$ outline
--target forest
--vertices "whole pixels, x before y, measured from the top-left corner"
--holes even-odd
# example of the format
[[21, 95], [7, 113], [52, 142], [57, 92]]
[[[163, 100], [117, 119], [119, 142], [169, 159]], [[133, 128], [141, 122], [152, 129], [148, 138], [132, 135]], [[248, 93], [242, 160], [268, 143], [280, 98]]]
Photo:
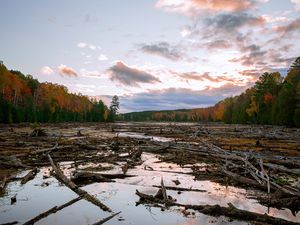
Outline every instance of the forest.
[[234, 97], [230, 97], [223, 100], [211, 107], [186, 110], [176, 110], [154, 111], [136, 112], [123, 114], [121, 119], [128, 121], [177, 121], [175, 122], [186, 121], [198, 122], [201, 121], [220, 121], [231, 124], [259, 124], [282, 125], [293, 126], [300, 127], [300, 56], [291, 65], [286, 76], [284, 77], [278, 72], [266, 72], [261, 75], [253, 87], [248, 89], [240, 95]]
[[69, 93], [65, 86], [48, 82], [41, 83], [30, 75], [25, 75], [18, 71], [9, 70], [2, 64], [0, 64], [0, 123], [38, 122], [108, 122], [112, 122], [115, 118], [119, 106], [117, 96], [114, 96], [110, 107], [106, 106], [102, 100], [90, 99], [89, 97], [79, 94]]

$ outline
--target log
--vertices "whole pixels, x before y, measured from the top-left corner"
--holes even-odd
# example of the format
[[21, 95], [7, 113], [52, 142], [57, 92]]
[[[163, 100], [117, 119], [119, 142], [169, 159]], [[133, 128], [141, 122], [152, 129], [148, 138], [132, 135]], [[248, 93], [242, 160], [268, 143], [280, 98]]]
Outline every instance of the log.
[[12, 222], [11, 222], [0, 224], [1, 225], [13, 225], [18, 224], [18, 221], [14, 221]]
[[82, 197], [78, 197], [74, 199], [73, 199], [70, 201], [60, 206], [56, 206], [46, 211], [31, 219], [23, 224], [24, 225], [32, 225], [42, 219], [50, 215], [51, 214], [55, 213], [60, 210], [69, 206], [82, 199], [80, 198]]
[[[207, 215], [216, 216], [225, 216], [230, 218], [239, 220], [244, 221], [253, 221], [270, 224], [281, 225], [292, 225], [299, 224], [299, 223], [288, 221], [280, 218], [276, 218], [268, 215], [266, 214], [261, 214], [238, 209], [235, 207], [230, 203], [229, 202], [229, 207], [222, 207], [219, 205], [187, 205], [176, 203], [172, 202], [174, 203], [170, 203], [170, 206], [177, 206], [184, 207], [187, 209], [191, 209], [199, 211], [199, 212]], [[137, 190], [136, 189], [136, 194], [142, 199], [155, 204], [157, 203], [164, 204], [164, 200], [142, 193]]]
[[142, 199], [140, 200], [145, 200], [150, 202], [155, 203], [165, 204], [165, 201], [159, 198], [157, 198], [153, 196], [142, 193], [137, 190], [136, 189], [136, 194]]
[[109, 179], [105, 177], [100, 174], [96, 173], [88, 172], [79, 171], [81, 172], [76, 172], [72, 178], [70, 179], [74, 182], [77, 183], [90, 183], [91, 181], [94, 182], [115, 182], [114, 180], [110, 179]]
[[[184, 191], [199, 192], [207, 192], [206, 190], [196, 189], [189, 188], [175, 187], [169, 186], [165, 186], [165, 189], [168, 190], [180, 191]], [[153, 185], [153, 187], [159, 188], [162, 186]]]
[[116, 213], [115, 213], [103, 219], [98, 222], [97, 222], [92, 225], [99, 225], [103, 224], [111, 219], [117, 215], [121, 213], [121, 211]]
[[166, 192], [166, 188], [164, 187], [163, 178], [161, 178], [161, 188], [164, 202], [166, 203], [164, 204], [168, 204], [168, 197]]
[[81, 197], [85, 199], [95, 205], [102, 209], [102, 210], [112, 212], [110, 208], [104, 204], [99, 200], [95, 197], [91, 195], [85, 191], [77, 187], [77, 185], [75, 184], [66, 177], [60, 169], [60, 168], [56, 166], [51, 157], [49, 153], [48, 155], [48, 158], [55, 173], [58, 179], [67, 186]]
[[111, 174], [101, 173], [97, 173], [100, 175], [108, 179], [123, 179], [129, 177], [135, 177], [135, 175], [131, 175], [123, 174], [119, 173], [121, 174]]
[[199, 212], [207, 215], [216, 216], [224, 216], [228, 217], [232, 219], [235, 219], [243, 221], [253, 221], [263, 223], [278, 225], [295, 225], [300, 223], [288, 221], [283, 219], [270, 216], [266, 214], [261, 214], [244, 210], [239, 209], [234, 206], [230, 203], [228, 203], [228, 207], [223, 207], [219, 205], [189, 205], [175, 204], [175, 205], [184, 207], [187, 209], [191, 209], [199, 211]]
[[265, 188], [264, 185], [259, 183], [252, 179], [242, 176], [241, 176], [238, 174], [232, 172], [225, 169], [223, 169], [223, 172], [228, 176], [234, 180], [245, 185], [249, 185], [260, 189], [264, 189]]
[[23, 168], [30, 168], [27, 166], [22, 164], [22, 162], [14, 156], [0, 156], [0, 166], [8, 167]]
[[265, 166], [273, 170], [282, 172], [286, 173], [290, 174], [289, 173], [297, 175], [300, 175], [300, 169], [296, 169], [286, 168], [285, 166], [273, 164], [271, 163], [264, 163], [264, 167]]
[[29, 180], [35, 179], [34, 178], [38, 172], [39, 170], [36, 168], [35, 168], [29, 172], [28, 173], [28, 174], [21, 179], [21, 183], [22, 185], [26, 184]]

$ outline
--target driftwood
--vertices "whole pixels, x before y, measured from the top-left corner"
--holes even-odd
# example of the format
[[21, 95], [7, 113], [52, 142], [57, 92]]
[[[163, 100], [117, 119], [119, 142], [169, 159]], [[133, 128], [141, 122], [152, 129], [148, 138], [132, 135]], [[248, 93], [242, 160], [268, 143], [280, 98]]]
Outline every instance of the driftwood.
[[297, 212], [299, 212], [300, 210], [300, 198], [298, 197], [280, 198], [279, 198], [276, 196], [272, 196], [272, 197], [265, 199], [259, 199], [259, 202], [263, 204], [267, 205], [270, 207], [275, 207], [281, 209], [282, 207], [283, 204], [285, 208], [289, 208], [294, 216], [296, 216]]
[[51, 157], [49, 153], [48, 156], [48, 158], [55, 173], [58, 179], [71, 189], [81, 197], [92, 203], [97, 206], [101, 208], [102, 210], [111, 212], [111, 209], [108, 207], [95, 197], [91, 195], [85, 191], [77, 187], [77, 185], [75, 184], [66, 177], [60, 169], [60, 168], [56, 166]]
[[115, 182], [114, 180], [110, 179], [109, 179], [105, 177], [100, 174], [96, 173], [88, 172], [79, 171], [81, 172], [76, 172], [71, 179], [73, 182], [78, 183], [82, 183], [99, 182]]
[[7, 181], [10, 179], [6, 177], [8, 176], [4, 176], [0, 184], [0, 194], [3, 194], [5, 190], [6, 184], [7, 186]]
[[117, 215], [121, 213], [122, 212], [119, 212], [115, 213], [103, 219], [98, 222], [97, 222], [92, 225], [99, 225], [103, 224], [111, 219]]
[[175, 204], [175, 205], [184, 207], [187, 209], [191, 209], [199, 211], [199, 212], [207, 215], [216, 216], [225, 216], [234, 219], [245, 221], [253, 221], [263, 223], [279, 225], [292, 225], [299, 224], [299, 223], [288, 221], [280, 218], [276, 218], [268, 215], [266, 214], [261, 214], [244, 210], [239, 209], [234, 206], [230, 203], [227, 205], [230, 207], [224, 207], [217, 205], [189, 205]]
[[28, 168], [28, 166], [22, 164], [22, 163], [19, 159], [14, 156], [0, 156], [0, 166], [7, 167], [24, 168]]
[[13, 225], [18, 224], [18, 221], [14, 221], [12, 222], [11, 222], [0, 224], [1, 225]]
[[136, 192], [136, 193], [140, 198], [143, 203], [143, 200], [145, 200], [149, 202], [156, 203], [165, 204], [165, 201], [162, 199], [154, 196], [148, 195], [138, 191], [137, 189]]
[[124, 174], [118, 173], [120, 174], [111, 174], [101, 173], [97, 173], [100, 175], [108, 179], [123, 179], [129, 177], [135, 177], [135, 175], [130, 175]]
[[78, 197], [60, 206], [56, 206], [46, 211], [31, 219], [23, 224], [24, 225], [31, 225], [48, 216], [51, 214], [55, 213], [60, 210], [69, 206], [82, 199], [80, 198], [82, 197]]
[[48, 136], [44, 129], [39, 128], [35, 128], [37, 129], [34, 129], [30, 135], [32, 137], [43, 137]]
[[[229, 202], [229, 207], [223, 207], [219, 205], [186, 205], [173, 202], [171, 203], [170, 201], [169, 206], [176, 206], [185, 207], [185, 209], [191, 209], [196, 210], [204, 214], [210, 215], [213, 216], [225, 216], [234, 219], [245, 221], [253, 221], [270, 224], [285, 225], [293, 225], [298, 224], [300, 223], [292, 222], [282, 219], [273, 217], [266, 214], [261, 214], [238, 209], [235, 207], [230, 203]], [[158, 202], [159, 204], [163, 204], [166, 203], [162, 199], [149, 195], [142, 193], [137, 190], [136, 189], [136, 194], [140, 197], [141, 201], [140, 202], [146, 201], [147, 202], [153, 203], [155, 206]]]
[[287, 173], [291, 173], [296, 175], [300, 175], [300, 169], [296, 169], [286, 168], [285, 166], [279, 165], [268, 163], [264, 163], [265, 166], [273, 170]]
[[[206, 190], [196, 189], [189, 188], [175, 187], [169, 186], [165, 186], [165, 189], [168, 190], [180, 191], [184, 191], [199, 192], [207, 192]], [[162, 186], [153, 185], [153, 187], [159, 188]]]
[[21, 184], [25, 184], [30, 180], [34, 179], [34, 178], [38, 172], [38, 170], [39, 169], [35, 168], [29, 172], [28, 173], [28, 174], [21, 179]]

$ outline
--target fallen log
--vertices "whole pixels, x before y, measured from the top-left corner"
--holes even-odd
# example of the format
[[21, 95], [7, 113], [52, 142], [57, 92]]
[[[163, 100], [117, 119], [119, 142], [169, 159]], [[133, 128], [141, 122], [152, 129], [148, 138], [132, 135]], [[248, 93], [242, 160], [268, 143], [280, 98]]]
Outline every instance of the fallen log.
[[99, 225], [103, 224], [111, 219], [117, 215], [121, 213], [121, 211], [116, 213], [115, 213], [103, 219], [98, 222], [97, 222], [92, 225]]
[[131, 175], [123, 174], [119, 173], [121, 174], [111, 174], [101, 173], [97, 173], [100, 175], [104, 177], [105, 178], [111, 179], [115, 179], [119, 178], [117, 179], [122, 179], [130, 177], [135, 177], [135, 175]]
[[28, 174], [21, 179], [21, 184], [25, 185], [23, 184], [25, 184], [30, 180], [34, 179], [34, 178], [38, 172], [38, 170], [39, 169], [35, 168], [29, 172], [28, 173]]
[[22, 163], [19, 159], [14, 156], [0, 156], [0, 166], [8, 167], [23, 168], [30, 168], [27, 166], [22, 164]]
[[24, 225], [32, 225], [42, 219], [50, 215], [51, 214], [53, 214], [60, 210], [69, 206], [82, 199], [80, 198], [82, 197], [78, 197], [74, 199], [73, 199], [70, 201], [60, 206], [56, 206], [46, 211], [31, 219], [23, 224]]
[[282, 206], [291, 210], [294, 216], [296, 216], [296, 211], [297, 213], [300, 209], [300, 198], [298, 197], [279, 198], [276, 196], [271, 196], [273, 197], [263, 199], [259, 199], [259, 202], [270, 207], [273, 207], [281, 209], [283, 208]]
[[165, 204], [165, 201], [162, 199], [158, 198], [154, 196], [148, 195], [138, 191], [139, 190], [136, 190], [136, 194], [139, 196], [142, 201], [145, 200], [150, 202], [155, 203]]
[[81, 197], [92, 203], [97, 206], [101, 208], [102, 210], [111, 212], [111, 209], [107, 206], [101, 202], [95, 197], [91, 195], [85, 191], [81, 189], [75, 184], [66, 177], [60, 169], [60, 168], [56, 166], [51, 157], [49, 153], [48, 156], [48, 158], [55, 173], [58, 179], [71, 189]]
[[[235, 207], [230, 203], [229, 202], [229, 207], [223, 207], [219, 205], [186, 205], [173, 202], [168, 205], [171, 206], [176, 206], [185, 207], [185, 209], [191, 209], [199, 211], [201, 213], [212, 216], [225, 216], [230, 218], [239, 220], [244, 221], [253, 221], [270, 224], [281, 225], [292, 225], [299, 224], [299, 223], [288, 221], [280, 218], [276, 218], [268, 215], [266, 214], [261, 214], [244, 210], [241, 210]], [[141, 199], [142, 200], [146, 200], [146, 202], [148, 202], [153, 203], [155, 206], [157, 203], [164, 204], [164, 200], [142, 193], [137, 190], [136, 189], [136, 193]], [[142, 202], [144, 201], [139, 201]]]
[[115, 182], [114, 180], [110, 179], [109, 179], [105, 177], [100, 174], [96, 173], [88, 172], [79, 171], [81, 172], [76, 172], [71, 179], [73, 182], [78, 183], [82, 183], [99, 182]]
[[[180, 191], [184, 191], [199, 192], [207, 192], [206, 190], [196, 189], [189, 188], [175, 187], [169, 186], [165, 186], [165, 189], [168, 190]], [[154, 187], [159, 188], [162, 186], [154, 185], [152, 186]]]
[[252, 221], [269, 224], [280, 225], [295, 225], [300, 223], [285, 220], [280, 218], [273, 217], [266, 214], [261, 214], [244, 210], [239, 209], [234, 206], [230, 203], [228, 203], [228, 207], [223, 207], [219, 205], [193, 205], [173, 204], [175, 205], [184, 207], [187, 209], [191, 209], [199, 211], [199, 212], [207, 215], [216, 216], [224, 216], [228, 217], [232, 219], [235, 219], [243, 221]]
[[300, 175], [300, 169], [296, 169], [286, 168], [285, 166], [273, 164], [271, 163], [264, 163], [264, 167], [265, 166], [273, 170], [282, 172], [290, 174], [288, 173], [290, 173], [298, 175]]
[[12, 222], [11, 222], [0, 224], [1, 225], [13, 225], [18, 224], [18, 221], [14, 221]]

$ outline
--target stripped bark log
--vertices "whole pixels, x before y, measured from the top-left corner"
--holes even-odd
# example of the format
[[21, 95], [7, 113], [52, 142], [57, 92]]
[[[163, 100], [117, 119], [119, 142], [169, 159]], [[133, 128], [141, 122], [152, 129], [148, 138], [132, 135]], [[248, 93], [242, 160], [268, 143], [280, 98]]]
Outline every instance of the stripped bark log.
[[48, 156], [48, 158], [50, 162], [52, 167], [56, 174], [58, 179], [71, 189], [81, 197], [92, 203], [97, 206], [101, 208], [102, 210], [111, 212], [111, 209], [95, 197], [91, 195], [85, 191], [77, 187], [77, 185], [75, 184], [66, 177], [60, 169], [56, 166], [51, 157], [49, 153]]

